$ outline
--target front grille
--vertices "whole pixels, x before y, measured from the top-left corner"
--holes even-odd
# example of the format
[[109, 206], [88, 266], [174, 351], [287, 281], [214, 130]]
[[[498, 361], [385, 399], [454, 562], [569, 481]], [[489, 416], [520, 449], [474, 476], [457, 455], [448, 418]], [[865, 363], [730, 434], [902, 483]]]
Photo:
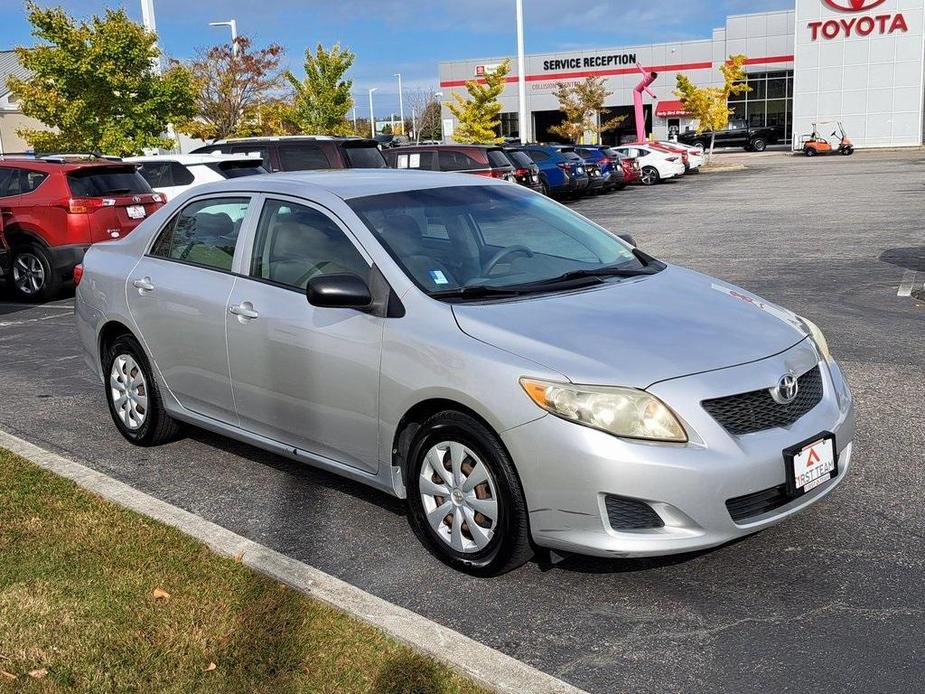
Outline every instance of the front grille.
[[786, 492], [786, 485], [782, 484], [771, 488], [727, 500], [726, 505], [728, 511], [734, 522], [740, 522], [776, 509], [791, 501]]
[[611, 495], [605, 495], [605, 505], [611, 527], [615, 530], [643, 529], [664, 527], [664, 523], [660, 516], [646, 503], [638, 500]]
[[768, 389], [762, 389], [735, 395], [703, 401], [702, 405], [707, 412], [732, 435], [742, 435], [778, 427], [787, 427], [814, 408], [823, 398], [823, 385], [819, 367], [817, 366], [798, 378], [799, 387], [796, 399], [788, 405], [781, 405], [774, 401]]

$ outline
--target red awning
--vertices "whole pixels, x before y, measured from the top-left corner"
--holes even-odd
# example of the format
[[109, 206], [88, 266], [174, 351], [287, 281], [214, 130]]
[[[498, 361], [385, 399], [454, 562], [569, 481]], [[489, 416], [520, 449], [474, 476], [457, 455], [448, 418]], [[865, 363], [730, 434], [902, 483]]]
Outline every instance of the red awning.
[[658, 102], [656, 110], [656, 116], [664, 118], [682, 116], [687, 115], [681, 100], [674, 100], [672, 101], [662, 101]]

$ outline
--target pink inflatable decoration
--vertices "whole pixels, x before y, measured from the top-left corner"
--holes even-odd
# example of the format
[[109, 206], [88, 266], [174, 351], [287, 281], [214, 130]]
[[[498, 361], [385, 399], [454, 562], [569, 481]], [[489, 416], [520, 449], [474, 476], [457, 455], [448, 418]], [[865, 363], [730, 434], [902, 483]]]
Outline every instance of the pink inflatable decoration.
[[644, 113], [642, 96], [643, 92], [647, 93], [654, 99], [658, 97], [648, 88], [657, 78], [658, 73], [645, 70], [642, 66], [637, 63], [636, 66], [643, 75], [643, 79], [634, 89], [633, 98], [635, 110], [635, 117], [637, 133], [637, 142], [644, 142], [646, 139], [646, 133]]

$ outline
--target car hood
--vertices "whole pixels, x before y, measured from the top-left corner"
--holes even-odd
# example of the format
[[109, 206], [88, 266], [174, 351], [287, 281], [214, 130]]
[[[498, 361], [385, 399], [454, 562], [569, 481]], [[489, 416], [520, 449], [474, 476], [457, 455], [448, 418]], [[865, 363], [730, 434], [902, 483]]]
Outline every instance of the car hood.
[[520, 300], [474, 304], [454, 304], [453, 311], [460, 329], [474, 338], [556, 370], [575, 383], [630, 386], [644, 388], [661, 381], [750, 362], [783, 352], [807, 337], [796, 315], [729, 284], [680, 267], [670, 266], [655, 275], [612, 281], [599, 287]]

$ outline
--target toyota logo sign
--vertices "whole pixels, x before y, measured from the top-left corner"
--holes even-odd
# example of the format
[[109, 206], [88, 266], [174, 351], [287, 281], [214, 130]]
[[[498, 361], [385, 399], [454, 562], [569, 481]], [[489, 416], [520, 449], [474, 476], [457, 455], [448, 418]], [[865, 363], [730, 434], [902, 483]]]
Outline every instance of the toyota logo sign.
[[787, 405], [791, 403], [796, 399], [799, 389], [799, 381], [793, 373], [789, 373], [782, 376], [779, 380], [777, 385], [770, 389], [770, 395], [775, 402], [782, 405]]
[[884, 3], [887, 0], [822, 0], [825, 4], [836, 10], [850, 12], [859, 12], [872, 9]]

